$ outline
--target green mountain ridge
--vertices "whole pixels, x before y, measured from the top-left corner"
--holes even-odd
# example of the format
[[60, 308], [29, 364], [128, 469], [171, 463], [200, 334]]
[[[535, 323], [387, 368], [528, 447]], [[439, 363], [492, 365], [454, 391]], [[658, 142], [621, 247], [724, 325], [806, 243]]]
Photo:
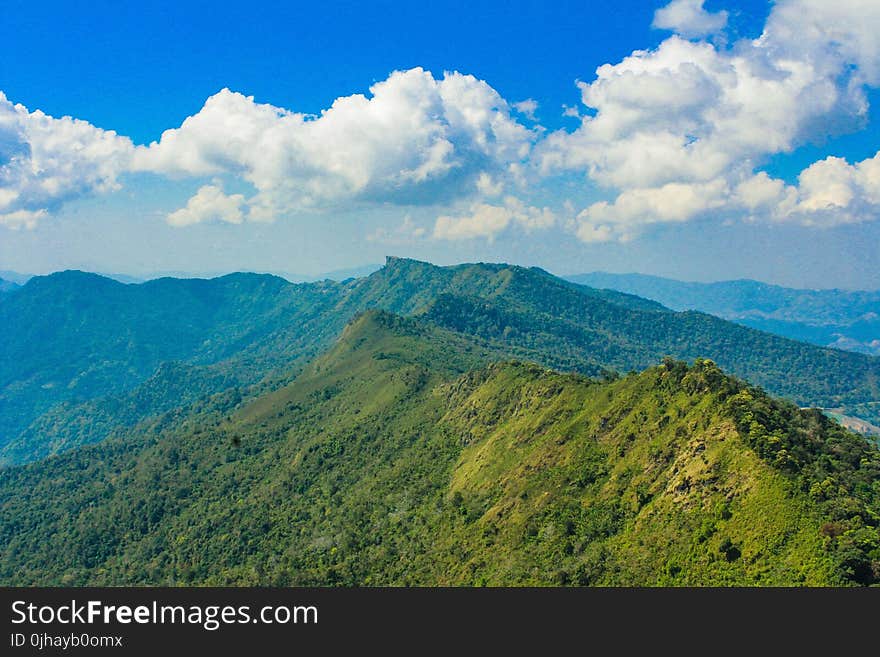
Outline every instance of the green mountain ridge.
[[880, 291], [814, 290], [787, 288], [751, 280], [739, 280], [710, 283], [687, 282], [640, 274], [609, 274], [602, 271], [565, 277], [568, 280], [593, 287], [616, 290], [655, 300], [674, 310], [699, 310], [761, 330], [823, 346], [827, 346], [880, 356]]
[[709, 356], [730, 372], [804, 405], [832, 408], [875, 424], [880, 420], [880, 359], [794, 342], [695, 312], [675, 313], [651, 301], [620, 292], [596, 290], [558, 279], [540, 269], [484, 263], [443, 267], [401, 258], [389, 258], [384, 268], [362, 279], [296, 284], [268, 275], [236, 274], [214, 279], [161, 279], [128, 286], [99, 276], [74, 271], [34, 279], [0, 306], [0, 323], [9, 337], [0, 344], [0, 463], [22, 462], [103, 439], [169, 409], [173, 399], [152, 393], [150, 381], [167, 362], [176, 363], [175, 377], [186, 381], [193, 394], [181, 395], [182, 404], [233, 386], [245, 397], [285, 383], [294, 371], [329, 346], [352, 316], [371, 307], [421, 317], [446, 328], [476, 336], [492, 348], [553, 367], [594, 376], [610, 370], [642, 370], [668, 355], [687, 360]]
[[291, 383], [247, 401], [221, 392], [185, 412], [173, 411], [122, 436], [2, 473], [0, 489], [0, 580], [3, 584], [462, 585], [789, 585], [870, 584], [880, 581], [880, 458], [876, 449], [816, 411], [802, 411], [722, 373], [711, 361], [700, 360], [691, 366], [672, 360], [607, 383], [516, 361], [479, 340], [424, 321], [371, 310], [354, 319], [330, 350], [300, 370]]

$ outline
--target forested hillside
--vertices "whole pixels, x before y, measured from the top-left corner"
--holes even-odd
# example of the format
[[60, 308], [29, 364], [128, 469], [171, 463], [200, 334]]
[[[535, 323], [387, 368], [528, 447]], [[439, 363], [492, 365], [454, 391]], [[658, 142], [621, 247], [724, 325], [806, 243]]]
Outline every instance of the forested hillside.
[[674, 310], [699, 310], [755, 328], [811, 343], [880, 356], [880, 291], [854, 291], [834, 289], [816, 290], [786, 288], [750, 280], [723, 281], [712, 283], [685, 282], [639, 274], [614, 274], [596, 272], [567, 277], [572, 281], [592, 287], [622, 291], [655, 300]]
[[4, 472], [0, 484], [0, 580], [5, 584], [148, 584], [375, 585], [387, 584], [768, 585], [872, 584], [880, 580], [880, 460], [876, 449], [819, 413], [800, 410], [727, 376], [708, 360], [688, 365], [671, 359], [645, 372], [603, 382], [514, 361], [470, 338], [416, 320], [370, 311], [347, 328], [334, 348], [311, 364], [290, 384], [247, 402], [222, 393], [182, 414], [174, 411], [128, 435]]
[[390, 257], [384, 268], [362, 279], [295, 284], [267, 275], [237, 274], [209, 280], [162, 279], [129, 286], [95, 275], [71, 272], [35, 278], [0, 305], [0, 323], [6, 337], [0, 344], [0, 463], [22, 462], [100, 440], [174, 407], [229, 388], [246, 397], [284, 383], [297, 369], [329, 345], [353, 316], [369, 307], [418, 316], [441, 326], [479, 338], [494, 348], [559, 369], [591, 375], [645, 369], [667, 355], [688, 360], [707, 356], [732, 373], [803, 406], [823, 406], [872, 422], [880, 422], [880, 358], [825, 349], [756, 331], [697, 312], [675, 313], [654, 302], [618, 292], [597, 290], [557, 279], [542, 270], [495, 264], [475, 264], [444, 267]]

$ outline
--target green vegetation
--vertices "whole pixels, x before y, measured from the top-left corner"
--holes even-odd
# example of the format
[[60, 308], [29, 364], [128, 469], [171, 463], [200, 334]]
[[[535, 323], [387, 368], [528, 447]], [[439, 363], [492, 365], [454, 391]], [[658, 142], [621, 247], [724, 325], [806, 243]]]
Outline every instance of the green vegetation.
[[443, 267], [391, 257], [384, 268], [362, 279], [295, 284], [268, 275], [237, 274], [210, 280], [163, 279], [130, 286], [95, 275], [72, 272], [34, 278], [0, 305], [0, 326], [4, 326], [4, 340], [0, 342], [0, 463], [20, 463], [105, 439], [178, 406], [192, 404], [233, 387], [242, 398], [250, 398], [289, 381], [308, 361], [328, 347], [351, 318], [370, 307], [416, 317], [476, 338], [485, 348], [559, 369], [593, 376], [644, 369], [667, 355], [686, 360], [709, 356], [727, 371], [802, 405], [839, 409], [841, 413], [879, 424], [880, 359], [790, 341], [696, 312], [674, 313], [651, 301], [618, 292], [591, 289], [555, 278], [542, 270], [495, 264], [475, 264]]
[[219, 390], [229, 390], [231, 394], [248, 394], [246, 390], [237, 387], [240, 383], [234, 376], [220, 368], [201, 367], [169, 362], [160, 366], [156, 373], [132, 391], [118, 395], [111, 395], [81, 402], [60, 402], [39, 417], [18, 436], [0, 448], [0, 466], [36, 460], [84, 445], [92, 444], [133, 427], [146, 418], [197, 402]]
[[510, 359], [494, 342], [444, 330], [429, 322], [373, 311], [358, 316], [331, 350], [305, 367], [291, 383], [246, 400], [231, 391], [201, 398], [185, 410], [172, 410], [106, 442], [0, 472], [0, 581], [4, 584], [253, 584], [270, 585], [495, 584], [781, 585], [870, 584], [880, 582], [880, 456], [875, 448], [816, 411], [801, 411], [721, 372], [710, 360], [689, 365], [672, 359], [638, 374], [600, 381]]
[[880, 356], [880, 291], [815, 290], [793, 289], [747, 280], [726, 281], [713, 283], [685, 282], [638, 274], [613, 274], [596, 272], [568, 277], [572, 281], [597, 288], [616, 290], [655, 300], [674, 310], [699, 310], [761, 330], [810, 343]]

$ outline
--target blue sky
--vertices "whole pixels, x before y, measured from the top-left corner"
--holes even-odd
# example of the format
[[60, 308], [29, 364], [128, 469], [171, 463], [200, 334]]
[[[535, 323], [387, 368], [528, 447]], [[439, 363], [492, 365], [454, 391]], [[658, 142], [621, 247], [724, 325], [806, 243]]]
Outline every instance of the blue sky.
[[0, 268], [40, 273], [70, 267], [143, 275], [161, 271], [213, 273], [242, 269], [310, 274], [380, 261], [386, 253], [448, 263], [469, 260], [507, 260], [565, 273], [596, 270], [638, 271], [698, 280], [750, 277], [794, 286], [878, 288], [880, 133], [875, 107], [880, 101], [880, 11], [870, 0], [784, 0], [778, 3], [681, 0], [652, 2], [240, 3], [153, 2], [148, 9], [124, 3], [5, 3], [1, 25], [0, 98]]

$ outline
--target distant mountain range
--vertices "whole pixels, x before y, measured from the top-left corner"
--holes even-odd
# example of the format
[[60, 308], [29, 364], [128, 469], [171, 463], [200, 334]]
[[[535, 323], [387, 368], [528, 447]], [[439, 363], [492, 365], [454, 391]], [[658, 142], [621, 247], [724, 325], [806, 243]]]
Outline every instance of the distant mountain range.
[[654, 300], [674, 310], [699, 310], [755, 328], [815, 344], [880, 356], [880, 291], [812, 290], [792, 289], [749, 280], [741, 280], [710, 283], [685, 282], [640, 274], [614, 274], [596, 272], [566, 277], [568, 280], [593, 287], [618, 290]]
[[[382, 268], [382, 264], [369, 264], [355, 267], [333, 270], [316, 275], [310, 275], [286, 272], [264, 272], [296, 283], [303, 282], [316, 282], [326, 280], [342, 281], [351, 278], [358, 278], [366, 276]], [[101, 276], [112, 279], [125, 284], [137, 284], [162, 278], [180, 278], [184, 279], [201, 278], [217, 278], [226, 275], [225, 273], [196, 273], [180, 271], [163, 271], [145, 275], [134, 275], [114, 273], [100, 273]], [[4, 291], [4, 285], [14, 284], [19, 287], [24, 284], [34, 276], [30, 274], [23, 274], [15, 271], [1, 270], [0, 275], [0, 292]]]

